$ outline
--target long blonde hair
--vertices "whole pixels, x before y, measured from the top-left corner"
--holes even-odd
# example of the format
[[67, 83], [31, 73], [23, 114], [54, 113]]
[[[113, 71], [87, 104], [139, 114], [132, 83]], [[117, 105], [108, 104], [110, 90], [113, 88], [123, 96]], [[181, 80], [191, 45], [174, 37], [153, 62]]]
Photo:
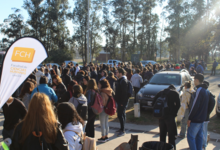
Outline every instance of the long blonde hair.
[[58, 125], [57, 120], [50, 101], [48, 96], [42, 93], [36, 93], [31, 100], [29, 106], [29, 108], [28, 112], [22, 122], [23, 122], [23, 124], [21, 132], [21, 138], [20, 143], [24, 143], [24, 142], [29, 135], [32, 134], [33, 131], [42, 132], [42, 134], [44, 138], [47, 143], [55, 143], [55, 142], [57, 135], [57, 127]]

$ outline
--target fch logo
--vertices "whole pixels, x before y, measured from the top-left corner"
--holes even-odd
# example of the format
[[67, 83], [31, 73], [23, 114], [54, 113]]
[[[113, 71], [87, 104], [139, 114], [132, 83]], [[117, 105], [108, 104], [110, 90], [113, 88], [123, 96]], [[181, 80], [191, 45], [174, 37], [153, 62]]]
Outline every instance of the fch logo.
[[11, 60], [15, 62], [21, 62], [32, 63], [35, 53], [35, 50], [32, 48], [16, 47], [15, 47], [13, 51], [12, 57]]

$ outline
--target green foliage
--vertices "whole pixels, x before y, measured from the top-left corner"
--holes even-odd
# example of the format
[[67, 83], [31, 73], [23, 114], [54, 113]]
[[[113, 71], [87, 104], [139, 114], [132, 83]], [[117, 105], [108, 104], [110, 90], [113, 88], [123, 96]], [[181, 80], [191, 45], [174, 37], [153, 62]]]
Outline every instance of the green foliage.
[[46, 62], [62, 63], [63, 62], [66, 60], [72, 60], [73, 58], [74, 51], [73, 53], [73, 51], [57, 50], [53, 50], [49, 51], [49, 56], [46, 60]]

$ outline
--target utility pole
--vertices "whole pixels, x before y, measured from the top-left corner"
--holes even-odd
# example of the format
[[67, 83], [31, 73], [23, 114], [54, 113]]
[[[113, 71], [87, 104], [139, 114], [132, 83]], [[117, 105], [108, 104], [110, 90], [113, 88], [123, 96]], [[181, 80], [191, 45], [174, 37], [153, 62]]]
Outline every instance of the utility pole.
[[90, 0], [88, 0], [88, 6], [87, 19], [87, 62], [88, 64], [90, 60], [89, 53], [90, 49], [89, 51], [90, 47], [90, 43], [89, 45], [90, 42], [89, 37], [89, 22], [90, 14], [89, 16], [90, 12], [89, 14], [89, 8]]

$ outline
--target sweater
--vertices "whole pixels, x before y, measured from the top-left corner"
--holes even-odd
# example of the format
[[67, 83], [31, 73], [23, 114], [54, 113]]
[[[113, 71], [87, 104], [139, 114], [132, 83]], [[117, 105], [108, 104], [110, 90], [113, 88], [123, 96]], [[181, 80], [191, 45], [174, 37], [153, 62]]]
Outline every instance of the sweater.
[[27, 111], [23, 103], [19, 100], [14, 98], [13, 102], [8, 106], [8, 105], [9, 104], [5, 103], [2, 108], [3, 110], [5, 120], [3, 125], [4, 129], [9, 130], [11, 130], [15, 128], [15, 127], [19, 122], [21, 120], [24, 118], [27, 112]]
[[39, 86], [32, 91], [31, 98], [32, 98], [35, 93], [39, 91], [40, 92], [46, 94], [49, 98], [51, 100], [54, 102], [57, 102], [58, 100], [57, 96], [52, 88], [48, 87], [48, 85], [46, 84], [40, 84]]
[[110, 88], [104, 88], [100, 90], [102, 99], [103, 101], [103, 106], [106, 106], [107, 102], [108, 102], [109, 96], [112, 96], [112, 89]]

